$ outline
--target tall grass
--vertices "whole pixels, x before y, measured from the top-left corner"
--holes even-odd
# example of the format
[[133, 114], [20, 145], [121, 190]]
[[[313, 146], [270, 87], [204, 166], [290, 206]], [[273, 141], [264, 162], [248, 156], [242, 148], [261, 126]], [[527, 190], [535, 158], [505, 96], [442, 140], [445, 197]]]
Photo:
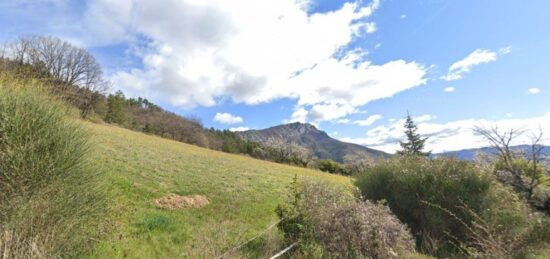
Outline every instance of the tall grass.
[[54, 98], [48, 95], [46, 89], [37, 81], [30, 79], [22, 79], [0, 72], [0, 256], [12, 258], [71, 256], [84, 251], [93, 244], [90, 238], [99, 233], [91, 226], [103, 209], [100, 204], [102, 200], [98, 172], [91, 169], [86, 156], [89, 147], [86, 132], [74, 121], [68, 117], [69, 109]]

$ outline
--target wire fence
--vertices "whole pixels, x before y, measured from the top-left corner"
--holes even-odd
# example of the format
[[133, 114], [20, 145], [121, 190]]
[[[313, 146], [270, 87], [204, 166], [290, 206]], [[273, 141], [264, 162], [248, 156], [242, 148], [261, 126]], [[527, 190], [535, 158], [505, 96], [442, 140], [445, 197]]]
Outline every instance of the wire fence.
[[[228, 250], [218, 257], [217, 258], [219, 259], [224, 258], [233, 254], [241, 248], [258, 238], [259, 238], [276, 226], [286, 218], [282, 218], [268, 227], [258, 234], [242, 243]], [[271, 258], [276, 258], [289, 250], [297, 244], [295, 242], [294, 245], [293, 243], [289, 249], [289, 247], [285, 248], [284, 252], [283, 253], [279, 252], [276, 256]]]

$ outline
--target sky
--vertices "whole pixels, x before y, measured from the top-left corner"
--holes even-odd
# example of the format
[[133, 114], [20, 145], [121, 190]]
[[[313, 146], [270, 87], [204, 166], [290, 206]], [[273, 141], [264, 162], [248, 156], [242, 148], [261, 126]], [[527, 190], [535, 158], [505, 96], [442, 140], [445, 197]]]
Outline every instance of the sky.
[[370, 1], [274, 0], [100, 0], [82, 1], [60, 0], [2, 0], [0, 4], [0, 42], [9, 42], [23, 35], [54, 35], [89, 50], [102, 66], [106, 77], [114, 83], [112, 91], [121, 90], [129, 97], [144, 97], [179, 115], [198, 117], [206, 127], [237, 130], [258, 129], [295, 121], [312, 123], [335, 138], [392, 153], [399, 148], [399, 140], [403, 139], [403, 119], [409, 112], [418, 124], [420, 133], [428, 138], [427, 148], [435, 153], [486, 146], [486, 142], [471, 131], [476, 126], [523, 129], [525, 133], [517, 139], [517, 144], [528, 142], [530, 133], [541, 130], [547, 134], [542, 143], [550, 144], [550, 14], [550, 0], [517, 1], [505, 0], [376, 0]]

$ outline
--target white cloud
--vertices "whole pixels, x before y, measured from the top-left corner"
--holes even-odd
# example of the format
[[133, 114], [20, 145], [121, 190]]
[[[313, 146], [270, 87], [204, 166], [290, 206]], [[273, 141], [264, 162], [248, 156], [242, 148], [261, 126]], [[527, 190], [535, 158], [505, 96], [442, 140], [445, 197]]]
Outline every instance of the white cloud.
[[243, 126], [239, 126], [239, 127], [230, 128], [229, 130], [233, 132], [244, 131], [250, 130], [250, 128], [248, 127]]
[[283, 121], [284, 123], [295, 122], [302, 122], [302, 123], [306, 122], [308, 114], [308, 111], [302, 107], [296, 107], [294, 110], [294, 111], [291, 116], [290, 120], [287, 120]]
[[426, 114], [418, 116], [413, 116], [413, 120], [417, 123], [425, 122], [433, 120], [437, 118], [437, 116], [435, 115]]
[[451, 93], [449, 92], [454, 92], [455, 90], [455, 88], [453, 87], [447, 87], [443, 90], [446, 92]]
[[343, 124], [347, 124], [351, 122], [350, 119], [346, 118], [342, 118], [344, 119], [340, 119], [336, 121], [336, 123]]
[[357, 120], [352, 123], [362, 126], [369, 126], [371, 125], [378, 120], [379, 120], [383, 117], [381, 115], [375, 114], [377, 115], [372, 115], [367, 118], [368, 119], [362, 120]]
[[345, 4], [339, 9], [329, 12], [308, 14], [309, 1], [282, 0], [276, 1], [267, 0], [257, 1], [237, 0], [233, 1], [215, 0], [164, 0], [154, 1], [136, 0], [118, 1], [98, 0], [87, 5], [86, 19], [91, 21], [98, 20], [101, 25], [90, 31], [90, 38], [95, 36], [108, 42], [120, 40], [132, 44], [130, 52], [143, 61], [143, 66], [115, 73], [112, 77], [116, 87], [122, 89], [130, 96], [146, 96], [152, 100], [166, 101], [172, 105], [188, 108], [199, 106], [214, 106], [225, 100], [253, 105], [283, 98], [291, 98], [297, 101], [296, 114], [289, 120], [305, 120], [315, 122], [338, 119], [356, 112], [357, 108], [374, 100], [390, 97], [402, 91], [425, 84], [426, 68], [414, 61], [396, 60], [374, 65], [367, 58], [365, 49], [347, 49], [350, 43], [376, 30], [375, 22], [369, 20], [372, 13], [378, 9], [381, 1], [375, 0], [366, 5], [359, 1]]
[[[439, 152], [450, 151], [487, 146], [489, 145], [484, 139], [473, 132], [473, 128], [477, 126], [484, 127], [491, 127], [495, 125], [504, 130], [512, 128], [530, 131], [536, 131], [540, 128], [545, 132], [550, 132], [550, 125], [547, 124], [550, 119], [550, 112], [541, 116], [522, 119], [516, 119], [510, 118], [498, 120], [469, 119], [442, 123], [438, 123], [427, 121], [420, 122], [424, 119], [433, 118], [433, 116], [428, 115], [420, 116], [421, 120], [415, 119], [418, 124], [420, 134], [429, 138], [426, 144], [427, 149], [437, 153]], [[367, 132], [365, 138], [341, 138], [342, 141], [350, 142], [365, 145], [369, 147], [393, 153], [400, 148], [399, 141], [404, 139], [403, 128], [404, 119], [401, 119], [388, 125], [375, 127]], [[517, 141], [512, 144], [524, 144], [529, 142], [529, 134], [525, 134], [515, 140]], [[543, 139], [543, 144], [550, 145], [550, 138]]]
[[528, 91], [530, 94], [538, 94], [542, 91], [538, 88], [534, 87], [535, 88], [529, 88]]
[[365, 24], [365, 29], [367, 33], [374, 33], [377, 29], [376, 23], [372, 22], [370, 22]]
[[374, 47], [376, 49], [380, 48], [382, 45], [381, 43], [377, 43]]
[[402, 14], [400, 17], [400, 19], [404, 19], [408, 16], [406, 14]]
[[498, 50], [499, 54], [500, 55], [504, 55], [508, 54], [512, 52], [512, 46], [506, 46], [508, 47], [503, 47]]
[[470, 72], [472, 67], [482, 64], [491, 62], [496, 61], [498, 56], [507, 54], [512, 51], [511, 46], [499, 49], [497, 52], [491, 50], [483, 49], [477, 49], [471, 53], [465, 58], [454, 63], [449, 67], [447, 75], [441, 77], [441, 79], [449, 81], [457, 80], [462, 79], [464, 75]]
[[243, 121], [243, 119], [241, 117], [233, 115], [229, 113], [216, 113], [213, 120], [222, 124], [233, 124], [242, 123]]

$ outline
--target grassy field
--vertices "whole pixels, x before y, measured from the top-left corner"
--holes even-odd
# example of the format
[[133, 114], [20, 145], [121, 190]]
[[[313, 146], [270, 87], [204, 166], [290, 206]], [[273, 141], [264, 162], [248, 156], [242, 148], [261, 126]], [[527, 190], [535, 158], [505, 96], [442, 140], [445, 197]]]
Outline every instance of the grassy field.
[[[85, 127], [91, 132], [94, 149], [92, 153], [95, 167], [105, 172], [109, 190], [109, 216], [102, 228], [108, 234], [98, 244], [91, 257], [146, 257], [150, 258], [185, 257], [209, 257], [220, 256], [229, 249], [254, 236], [278, 220], [273, 210], [286, 194], [286, 187], [296, 174], [299, 178], [312, 178], [351, 187], [351, 178], [258, 160], [239, 155], [227, 154], [139, 133], [112, 126], [83, 122]], [[169, 193], [184, 195], [198, 194], [207, 196], [211, 203], [205, 207], [174, 211], [157, 209], [154, 205], [153, 201]], [[263, 237], [248, 246], [235, 252], [229, 256], [252, 257], [266, 248], [261, 247], [266, 243]]]

